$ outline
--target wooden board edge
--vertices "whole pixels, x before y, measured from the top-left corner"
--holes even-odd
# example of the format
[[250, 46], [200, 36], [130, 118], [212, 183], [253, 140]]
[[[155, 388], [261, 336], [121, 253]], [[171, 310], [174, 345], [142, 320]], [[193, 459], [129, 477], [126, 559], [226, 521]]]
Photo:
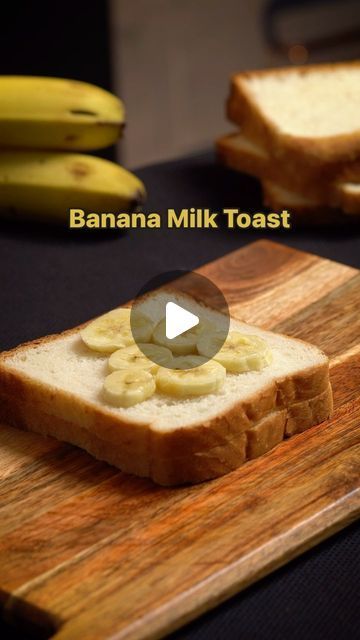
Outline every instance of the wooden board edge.
[[202, 271], [214, 266], [214, 264], [219, 263], [233, 255], [239, 252], [245, 252], [254, 248], [262, 247], [266, 250], [278, 251], [308, 258], [311, 257], [315, 260], [329, 262], [346, 267], [356, 275], [360, 273], [360, 269], [334, 259], [325, 257], [310, 251], [299, 249], [288, 244], [265, 238], [260, 238], [260, 239], [249, 242], [226, 253], [211, 261], [205, 263], [194, 269], [194, 271], [202, 273]]
[[[84, 613], [77, 618], [68, 621], [52, 636], [52, 640], [88, 640], [121, 640], [160, 640], [232, 597], [315, 546], [351, 524], [360, 517], [360, 487], [353, 492], [343, 497], [309, 520], [277, 538], [270, 553], [268, 553], [268, 544], [258, 549], [249, 557], [214, 575], [188, 591], [174, 601], [154, 610], [123, 630], [110, 634], [94, 636], [91, 629], [89, 634]], [[256, 571], [251, 571], [252, 562], [257, 567]], [[284, 539], [288, 548], [284, 556]], [[325, 517], [328, 526], [323, 527]]]

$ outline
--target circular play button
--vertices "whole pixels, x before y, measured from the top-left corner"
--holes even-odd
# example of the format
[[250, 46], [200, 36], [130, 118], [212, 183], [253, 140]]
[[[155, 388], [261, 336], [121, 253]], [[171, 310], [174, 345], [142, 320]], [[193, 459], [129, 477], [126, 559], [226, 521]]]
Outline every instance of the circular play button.
[[223, 345], [228, 335], [230, 320], [227, 302], [221, 290], [209, 279], [195, 272], [183, 271], [172, 271], [163, 273], [147, 282], [137, 295], [132, 305], [130, 320], [132, 333], [135, 342], [145, 356], [159, 366], [174, 369], [192, 369], [213, 358]]

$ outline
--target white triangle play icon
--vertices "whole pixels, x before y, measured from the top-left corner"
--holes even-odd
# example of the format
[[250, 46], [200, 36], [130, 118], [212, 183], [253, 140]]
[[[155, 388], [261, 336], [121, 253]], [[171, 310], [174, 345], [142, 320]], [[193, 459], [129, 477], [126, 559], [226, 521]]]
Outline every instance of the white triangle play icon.
[[168, 302], [166, 305], [166, 338], [171, 340], [199, 324], [199, 317], [173, 302]]

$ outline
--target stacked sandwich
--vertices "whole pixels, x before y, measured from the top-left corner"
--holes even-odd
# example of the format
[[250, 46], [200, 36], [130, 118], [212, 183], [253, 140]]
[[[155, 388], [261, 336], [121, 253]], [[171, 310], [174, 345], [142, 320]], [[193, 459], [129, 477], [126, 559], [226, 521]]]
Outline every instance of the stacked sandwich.
[[337, 210], [353, 215], [360, 214], [360, 61], [333, 64], [313, 65], [239, 73], [233, 77], [228, 105], [228, 118], [241, 128], [237, 132], [223, 137], [217, 141], [218, 155], [225, 164], [235, 170], [253, 175], [261, 180], [264, 199], [264, 204], [275, 210], [287, 209], [291, 212], [305, 214], [310, 218], [318, 219], [323, 214], [330, 216]]
[[[151, 478], [163, 486], [199, 482], [220, 476], [269, 451], [283, 440], [326, 420], [332, 413], [332, 391], [330, 383], [328, 357], [316, 347], [301, 340], [267, 331], [231, 317], [228, 338], [223, 344], [224, 317], [217, 311], [181, 293], [167, 289], [144, 297], [135, 315], [125, 308], [115, 309], [80, 327], [28, 343], [0, 355], [0, 422], [54, 437], [81, 447], [99, 459], [107, 461], [126, 472]], [[163, 313], [169, 297], [203, 319], [197, 326], [170, 341], [165, 335]], [[136, 335], [142, 340], [136, 345], [133, 341], [134, 320]]]

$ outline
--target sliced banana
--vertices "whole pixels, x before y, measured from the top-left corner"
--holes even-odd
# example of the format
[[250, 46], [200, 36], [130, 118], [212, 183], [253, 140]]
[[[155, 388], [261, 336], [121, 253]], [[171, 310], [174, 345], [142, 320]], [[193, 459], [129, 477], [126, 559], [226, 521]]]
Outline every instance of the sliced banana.
[[156, 385], [158, 390], [166, 394], [179, 397], [197, 396], [217, 392], [222, 386], [226, 377], [226, 370], [222, 365], [214, 361], [209, 361], [194, 368], [186, 370], [177, 370], [160, 368], [156, 375]]
[[[81, 330], [80, 335], [87, 346], [93, 350], [105, 353], [111, 353], [118, 349], [122, 348], [134, 343], [130, 323], [130, 309], [126, 308], [120, 308], [111, 311], [90, 322], [85, 328]], [[141, 342], [146, 342], [150, 339], [152, 331], [152, 326], [148, 317], [138, 313], [136, 319], [137, 333]]]
[[185, 355], [197, 352], [196, 351], [196, 346], [199, 335], [199, 331], [198, 326], [183, 333], [173, 339], [166, 338], [166, 320], [161, 320], [156, 326], [153, 332], [152, 337], [153, 342], [168, 348], [176, 355]]
[[215, 352], [217, 345], [220, 349], [213, 358], [225, 367], [227, 371], [234, 373], [238, 373], [255, 370], [261, 370], [272, 362], [272, 354], [265, 341], [257, 336], [253, 335], [245, 335], [235, 331], [230, 333], [222, 347], [223, 336], [217, 334], [201, 335], [197, 344], [197, 349], [200, 354], [204, 356]]
[[168, 366], [172, 361], [172, 355], [169, 349], [157, 345], [149, 344], [139, 344], [140, 345], [133, 344], [113, 352], [110, 356], [108, 363], [109, 369], [112, 371], [138, 368], [155, 374], [159, 366]]
[[125, 407], [129, 407], [145, 400], [151, 396], [154, 392], [156, 387], [154, 378], [151, 373], [137, 368], [114, 371], [106, 377], [103, 386], [103, 393], [106, 400], [115, 406]]
[[144, 355], [155, 363], [159, 366], [167, 367], [172, 366], [173, 358], [172, 352], [166, 347], [151, 343], [139, 343], [139, 346]]
[[172, 367], [170, 368], [184, 370], [195, 368], [207, 362], [207, 359], [202, 356], [192, 354], [188, 354], [190, 355], [174, 357], [172, 361]]
[[133, 341], [137, 343], [147, 343], [151, 341], [151, 339], [154, 327], [154, 323], [146, 314], [136, 310], [136, 313], [133, 313], [131, 317], [131, 328], [133, 337]]

